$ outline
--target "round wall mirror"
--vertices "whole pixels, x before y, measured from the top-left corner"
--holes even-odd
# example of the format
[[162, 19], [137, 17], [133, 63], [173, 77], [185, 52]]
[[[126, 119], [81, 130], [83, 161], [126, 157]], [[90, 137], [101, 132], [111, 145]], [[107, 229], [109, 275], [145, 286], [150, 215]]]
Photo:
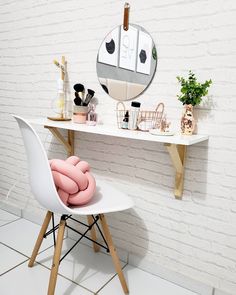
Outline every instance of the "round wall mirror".
[[115, 28], [105, 37], [99, 49], [97, 57], [97, 75], [102, 88], [113, 98], [120, 101], [124, 101], [133, 99], [145, 91], [151, 82], [154, 76], [157, 64], [157, 53], [155, 45], [152, 38], [148, 32], [143, 28], [141, 26], [130, 24], [128, 30], [124, 30], [122, 25]]

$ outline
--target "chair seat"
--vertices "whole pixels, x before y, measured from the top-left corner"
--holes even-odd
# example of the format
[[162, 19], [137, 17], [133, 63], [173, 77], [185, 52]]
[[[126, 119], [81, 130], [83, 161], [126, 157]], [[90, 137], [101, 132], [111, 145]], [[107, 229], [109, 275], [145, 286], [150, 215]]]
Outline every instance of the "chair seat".
[[89, 215], [93, 215], [112, 212], [120, 211], [125, 210], [130, 208], [134, 206], [132, 199], [122, 192], [111, 185], [106, 180], [96, 179], [96, 192], [94, 196], [89, 203], [78, 207], [65, 207], [66, 210], [65, 214]]

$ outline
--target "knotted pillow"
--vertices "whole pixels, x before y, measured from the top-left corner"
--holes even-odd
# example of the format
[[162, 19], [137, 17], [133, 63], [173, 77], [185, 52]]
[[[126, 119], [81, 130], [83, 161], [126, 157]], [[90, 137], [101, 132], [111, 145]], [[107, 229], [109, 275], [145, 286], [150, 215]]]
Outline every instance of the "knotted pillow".
[[96, 183], [94, 178], [89, 171], [90, 171], [90, 167], [88, 163], [84, 161], [80, 161], [80, 157], [72, 156], [65, 160], [55, 159], [49, 161], [52, 172], [53, 178], [59, 195], [62, 201], [66, 205], [83, 205], [89, 202], [93, 196], [95, 192], [96, 188]]

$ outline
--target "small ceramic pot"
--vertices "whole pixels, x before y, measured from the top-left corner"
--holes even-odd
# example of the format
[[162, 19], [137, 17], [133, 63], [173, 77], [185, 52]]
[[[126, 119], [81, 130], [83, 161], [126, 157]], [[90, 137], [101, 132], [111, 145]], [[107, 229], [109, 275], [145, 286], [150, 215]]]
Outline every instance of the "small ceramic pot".
[[73, 119], [74, 123], [85, 124], [86, 122], [88, 111], [88, 107], [86, 106], [74, 106], [73, 115]]

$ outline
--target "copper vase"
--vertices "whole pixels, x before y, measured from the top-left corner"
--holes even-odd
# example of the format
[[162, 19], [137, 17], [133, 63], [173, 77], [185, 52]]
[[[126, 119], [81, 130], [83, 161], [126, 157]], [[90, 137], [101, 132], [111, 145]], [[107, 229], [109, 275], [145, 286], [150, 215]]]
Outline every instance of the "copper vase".
[[195, 120], [193, 116], [193, 106], [190, 104], [186, 105], [184, 105], [184, 111], [181, 120], [181, 133], [184, 135], [192, 135], [194, 131], [195, 127]]

